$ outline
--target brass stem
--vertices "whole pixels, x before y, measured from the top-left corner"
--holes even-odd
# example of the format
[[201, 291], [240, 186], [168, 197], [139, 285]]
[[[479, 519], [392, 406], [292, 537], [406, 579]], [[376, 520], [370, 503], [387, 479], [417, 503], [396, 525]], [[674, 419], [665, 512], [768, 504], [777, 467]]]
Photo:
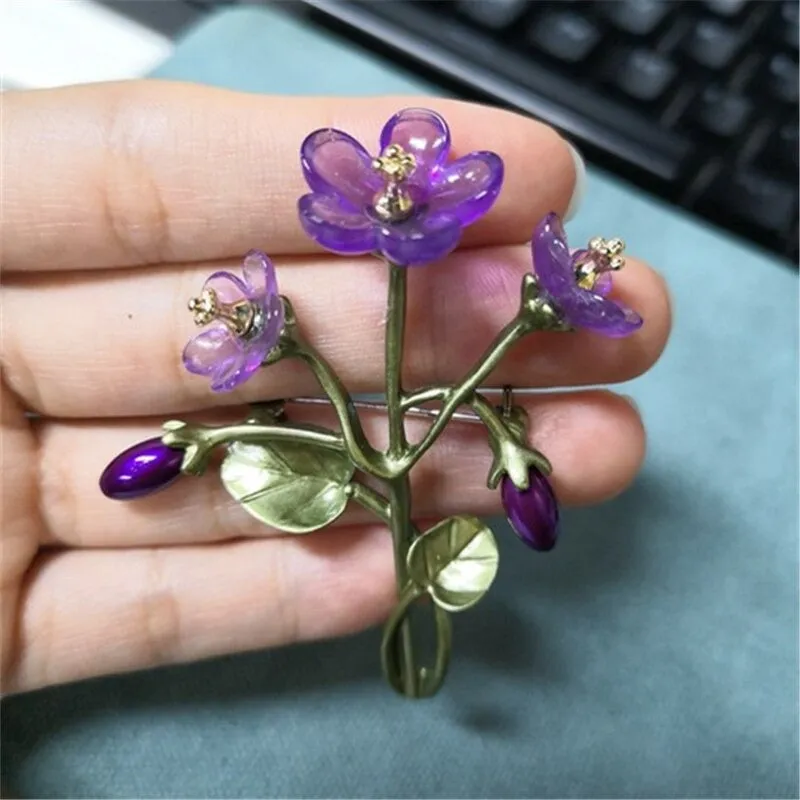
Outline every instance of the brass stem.
[[330, 449], [343, 450], [345, 446], [344, 438], [336, 433], [313, 429], [302, 428], [283, 423], [271, 425], [248, 423], [241, 423], [236, 425], [208, 429], [208, 434], [204, 438], [204, 443], [211, 448], [233, 441], [245, 443], [252, 442], [283, 440], [311, 443]]
[[[406, 474], [389, 482], [390, 522], [394, 548], [394, 562], [398, 596], [401, 595], [408, 582], [406, 559], [413, 536], [410, 517], [410, 482]], [[396, 641], [398, 650], [395, 659], [400, 671], [400, 682], [402, 686], [402, 693], [408, 697], [418, 697], [418, 670], [414, 658], [412, 634], [410, 620], [406, 618], [399, 624], [399, 637]]]
[[380, 519], [388, 525], [391, 525], [391, 510], [389, 500], [378, 492], [363, 484], [355, 482], [352, 482], [348, 487], [348, 493], [350, 498], [368, 510], [372, 512]]
[[212, 452], [216, 447], [233, 442], [257, 444], [279, 440], [295, 442], [303, 442], [338, 451], [345, 451], [345, 442], [340, 434], [317, 429], [303, 428], [281, 423], [267, 424], [245, 422], [226, 426], [212, 427], [189, 423], [167, 423], [165, 432], [162, 437], [163, 443], [168, 446], [184, 448], [185, 452], [181, 470], [188, 474], [201, 474], [209, 461]]
[[418, 667], [415, 659], [411, 620], [407, 613], [417, 593], [410, 597], [407, 564], [408, 551], [417, 531], [411, 519], [411, 494], [408, 470], [399, 467], [407, 458], [409, 449], [404, 424], [404, 407], [402, 383], [402, 371], [406, 309], [407, 270], [402, 267], [389, 263], [389, 282], [385, 336], [385, 390], [389, 428], [389, 446], [385, 457], [393, 474], [387, 481], [389, 493], [390, 525], [394, 548], [395, 570], [400, 611], [396, 609], [385, 631], [382, 653], [382, 660], [387, 679], [394, 688], [405, 696], [414, 698], [433, 695], [444, 680], [450, 653], [450, 623], [446, 612], [434, 607], [437, 638], [435, 663], [432, 669]]
[[[471, 396], [465, 399], [464, 403], [470, 406], [473, 412], [470, 418], [483, 423], [487, 430], [488, 435], [496, 441], [501, 441], [509, 436], [508, 431], [494, 405], [487, 400], [481, 393], [475, 391]], [[404, 408], [412, 412], [418, 404], [440, 400], [447, 396], [450, 389], [446, 387], [429, 387], [404, 398]], [[443, 411], [435, 411], [430, 414], [435, 420], [442, 416]]]
[[[399, 468], [405, 472], [412, 468], [434, 443], [460, 405], [471, 404], [473, 395], [482, 382], [487, 378], [510, 348], [531, 329], [530, 321], [518, 315], [514, 320], [505, 327], [476, 364], [458, 385], [444, 389], [433, 388], [413, 395], [414, 404], [440, 398], [444, 401], [442, 408], [421, 441], [409, 450]], [[406, 402], [411, 403], [411, 396]]]
[[390, 459], [399, 458], [407, 446], [402, 403], [403, 396], [402, 383], [402, 369], [404, 346], [404, 335], [407, 298], [407, 272], [405, 268], [389, 263], [389, 283], [385, 340], [385, 358], [386, 380], [385, 390], [389, 429], [389, 446], [388, 455]]
[[510, 434], [508, 429], [497, 410], [488, 400], [476, 392], [471, 397], [470, 404], [472, 408], [483, 423], [489, 436], [495, 443], [499, 443], [510, 438]]
[[314, 374], [321, 387], [329, 398], [337, 416], [348, 453], [354, 465], [360, 470], [376, 477], [387, 479], [393, 477], [393, 470], [390, 469], [386, 458], [370, 444], [364, 432], [360, 417], [352, 398], [342, 382], [324, 358], [312, 347], [297, 337], [286, 346], [286, 355], [295, 357], [305, 362]]
[[[387, 456], [390, 460], [399, 460], [407, 448], [402, 407], [402, 391], [401, 380], [406, 308], [407, 273], [405, 269], [388, 262], [389, 280], [385, 329], [385, 391], [389, 429], [389, 444]], [[407, 582], [406, 557], [413, 537], [410, 515], [410, 483], [407, 475], [396, 475], [388, 481], [390, 516], [389, 522], [394, 546], [394, 560], [398, 597], [402, 594]], [[400, 682], [402, 693], [409, 697], [417, 697], [417, 670], [414, 659], [412, 634], [409, 621], [405, 618], [399, 623], [395, 663], [400, 671]]]

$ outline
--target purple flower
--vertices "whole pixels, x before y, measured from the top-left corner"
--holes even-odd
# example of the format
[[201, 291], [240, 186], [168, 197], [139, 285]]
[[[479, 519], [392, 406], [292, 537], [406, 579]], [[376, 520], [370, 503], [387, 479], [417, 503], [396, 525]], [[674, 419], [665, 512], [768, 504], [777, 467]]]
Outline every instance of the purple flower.
[[338, 254], [355, 255], [377, 252], [393, 263], [404, 266], [422, 265], [440, 259], [456, 248], [463, 228], [474, 222], [489, 210], [499, 194], [503, 179], [503, 162], [497, 154], [485, 151], [475, 152], [448, 163], [450, 135], [446, 121], [435, 112], [423, 109], [407, 109], [393, 116], [385, 125], [380, 136], [380, 154], [374, 160], [362, 145], [348, 134], [335, 129], [321, 129], [309, 135], [301, 146], [301, 165], [311, 193], [301, 197], [298, 203], [300, 221], [307, 234], [325, 248]]
[[254, 249], [244, 257], [242, 265], [242, 279], [226, 271], [218, 271], [207, 278], [200, 296], [191, 300], [188, 306], [194, 315], [196, 324], [209, 327], [188, 342], [183, 353], [183, 362], [187, 370], [196, 374], [210, 377], [212, 390], [217, 392], [230, 391], [248, 379], [259, 367], [269, 352], [278, 344], [284, 323], [284, 309], [278, 290], [274, 267], [267, 255]]
[[587, 249], [570, 252], [561, 221], [555, 213], [550, 213], [536, 226], [532, 241], [534, 268], [541, 292], [569, 325], [578, 328], [585, 328], [610, 337], [624, 337], [638, 330], [643, 323], [642, 318], [634, 311], [607, 298], [612, 282], [610, 274], [624, 264], [621, 254], [625, 244], [620, 240], [593, 239]]

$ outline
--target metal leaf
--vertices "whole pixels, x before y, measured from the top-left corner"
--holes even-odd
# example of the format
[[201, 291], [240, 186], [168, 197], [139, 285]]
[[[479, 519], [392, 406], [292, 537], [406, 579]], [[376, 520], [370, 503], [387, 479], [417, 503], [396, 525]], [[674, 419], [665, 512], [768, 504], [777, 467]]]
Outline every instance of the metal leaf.
[[230, 446], [221, 467], [221, 479], [227, 490], [252, 515], [266, 524], [289, 533], [307, 533], [323, 527], [337, 518], [344, 510], [348, 501], [347, 487], [354, 473], [354, 467], [345, 453], [311, 444], [286, 441], [277, 441], [261, 445], [234, 443]]
[[496, 542], [490, 529], [474, 516], [460, 515], [442, 521], [415, 540], [408, 552], [407, 561], [410, 578], [430, 594], [435, 602], [443, 609], [454, 612], [466, 609], [478, 602], [489, 588], [497, 573], [499, 556]]

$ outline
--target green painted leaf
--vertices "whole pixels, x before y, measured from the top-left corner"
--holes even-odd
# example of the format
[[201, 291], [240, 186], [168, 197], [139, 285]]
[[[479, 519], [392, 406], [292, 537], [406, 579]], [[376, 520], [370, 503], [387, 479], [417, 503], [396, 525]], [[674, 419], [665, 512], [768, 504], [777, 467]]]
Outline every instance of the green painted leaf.
[[497, 573], [499, 556], [496, 541], [490, 529], [474, 516], [460, 515], [442, 521], [414, 541], [408, 552], [407, 561], [410, 578], [430, 594], [435, 602], [444, 609], [453, 612], [466, 609], [475, 604], [488, 590]]
[[341, 515], [348, 502], [347, 487], [355, 470], [346, 454], [312, 444], [282, 441], [261, 445], [234, 443], [230, 446], [221, 467], [221, 479], [227, 490], [252, 515], [268, 525], [289, 533], [307, 533], [323, 527]]

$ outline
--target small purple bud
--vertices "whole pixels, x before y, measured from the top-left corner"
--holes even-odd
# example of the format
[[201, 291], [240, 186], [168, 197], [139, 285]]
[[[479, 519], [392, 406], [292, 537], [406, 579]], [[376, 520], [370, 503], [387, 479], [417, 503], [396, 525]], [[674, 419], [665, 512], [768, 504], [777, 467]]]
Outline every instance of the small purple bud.
[[160, 438], [154, 438], [139, 443], [122, 452], [106, 467], [101, 476], [99, 484], [103, 494], [112, 499], [123, 500], [138, 498], [160, 490], [174, 481], [180, 475], [184, 452], [182, 449], [170, 448], [163, 444]]
[[555, 546], [558, 535], [559, 509], [554, 493], [546, 477], [534, 467], [529, 467], [529, 489], [519, 490], [507, 474], [502, 479], [501, 492], [504, 508], [509, 522], [515, 532], [526, 545], [538, 551], [549, 551]]

